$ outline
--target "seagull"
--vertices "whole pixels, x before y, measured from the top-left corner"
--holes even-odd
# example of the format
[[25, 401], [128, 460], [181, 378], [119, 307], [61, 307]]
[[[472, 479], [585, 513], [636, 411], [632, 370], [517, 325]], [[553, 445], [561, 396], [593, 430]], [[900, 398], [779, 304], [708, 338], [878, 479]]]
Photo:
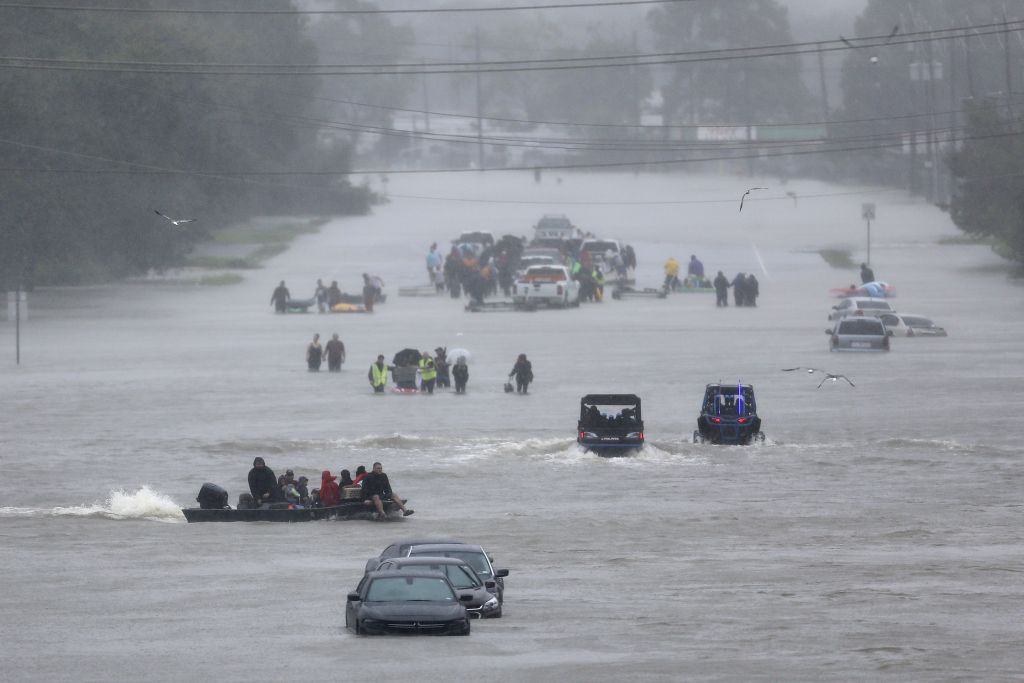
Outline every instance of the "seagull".
[[834, 383], [840, 379], [844, 380], [851, 386], [856, 386], [847, 376], [840, 374], [833, 374], [821, 369], [804, 367], [796, 367], [783, 369], [781, 370], [786, 372], [803, 370], [810, 374], [817, 372], [822, 373], [824, 377], [817, 387], [819, 388], [827, 381]]
[[157, 210], [153, 210], [156, 214], [171, 222], [176, 227], [189, 223], [196, 221], [196, 219], [173, 219]]
[[754, 187], [746, 190], [746, 192], [741, 196], [741, 200], [740, 204], [739, 211], [742, 212], [744, 204], [745, 198], [748, 195], [752, 192], [758, 190], [766, 190], [769, 188], [759, 187]]

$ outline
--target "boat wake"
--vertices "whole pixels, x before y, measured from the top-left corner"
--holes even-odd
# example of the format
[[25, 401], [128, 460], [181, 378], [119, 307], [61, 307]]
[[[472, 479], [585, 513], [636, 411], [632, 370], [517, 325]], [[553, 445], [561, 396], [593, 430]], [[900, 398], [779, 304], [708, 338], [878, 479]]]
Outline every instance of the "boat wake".
[[130, 520], [143, 519], [155, 521], [175, 523], [185, 521], [181, 511], [181, 506], [168, 497], [144, 486], [133, 493], [122, 490], [112, 491], [105, 502], [98, 502], [88, 505], [46, 508], [30, 508], [0, 507], [0, 517], [41, 517], [45, 516], [95, 518], [118, 520]]

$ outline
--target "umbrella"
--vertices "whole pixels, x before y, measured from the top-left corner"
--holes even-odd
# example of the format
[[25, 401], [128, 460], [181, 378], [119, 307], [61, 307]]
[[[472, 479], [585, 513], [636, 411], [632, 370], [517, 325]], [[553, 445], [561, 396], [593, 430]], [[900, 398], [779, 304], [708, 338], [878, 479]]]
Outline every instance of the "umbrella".
[[447, 350], [447, 358], [450, 364], [454, 364], [460, 356], [465, 357], [467, 364], [471, 362], [471, 354], [467, 349], [461, 348], [455, 348]]

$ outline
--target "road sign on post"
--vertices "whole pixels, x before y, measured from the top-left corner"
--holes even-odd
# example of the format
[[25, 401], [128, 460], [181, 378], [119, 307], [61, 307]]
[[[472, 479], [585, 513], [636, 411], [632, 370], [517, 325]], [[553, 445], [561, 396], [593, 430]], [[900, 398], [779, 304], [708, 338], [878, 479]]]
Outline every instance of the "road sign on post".
[[876, 207], [874, 203], [862, 203], [862, 218], [866, 221], [867, 229], [867, 254], [866, 263], [870, 264], [871, 232], [871, 221], [875, 219], [876, 211]]

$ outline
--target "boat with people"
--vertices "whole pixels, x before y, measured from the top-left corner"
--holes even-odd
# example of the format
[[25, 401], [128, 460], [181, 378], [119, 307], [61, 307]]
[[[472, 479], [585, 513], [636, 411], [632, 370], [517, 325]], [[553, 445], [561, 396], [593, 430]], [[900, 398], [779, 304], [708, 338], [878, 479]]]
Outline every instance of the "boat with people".
[[[387, 495], [380, 495], [381, 513], [376, 508], [376, 496], [372, 502], [365, 497], [364, 491], [359, 485], [347, 485], [340, 489], [336, 487], [337, 496], [327, 504], [321, 504], [320, 489], [313, 489], [311, 497], [300, 499], [297, 491], [294, 499], [275, 500], [258, 504], [251, 491], [240, 494], [237, 507], [233, 508], [228, 504], [229, 496], [227, 491], [219, 485], [206, 482], [201, 487], [196, 499], [198, 507], [181, 509], [188, 523], [209, 522], [298, 522], [318, 520], [346, 520], [359, 519], [366, 520], [408, 516], [413, 511], [404, 509], [405, 499], [392, 499], [389, 486]], [[299, 482], [303, 487], [307, 481], [304, 476]], [[324, 472], [325, 482], [330, 472]], [[360, 467], [356, 472], [366, 472]], [[375, 476], [381, 475], [375, 468]]]
[[[226, 508], [183, 508], [182, 512], [189, 523], [210, 522], [300, 522], [318, 520], [370, 520], [374, 518], [374, 509], [364, 504], [362, 500], [354, 500], [327, 507], [305, 507], [287, 503], [275, 503], [251, 509]], [[385, 514], [401, 518], [402, 514], [394, 501], [385, 501]]]

